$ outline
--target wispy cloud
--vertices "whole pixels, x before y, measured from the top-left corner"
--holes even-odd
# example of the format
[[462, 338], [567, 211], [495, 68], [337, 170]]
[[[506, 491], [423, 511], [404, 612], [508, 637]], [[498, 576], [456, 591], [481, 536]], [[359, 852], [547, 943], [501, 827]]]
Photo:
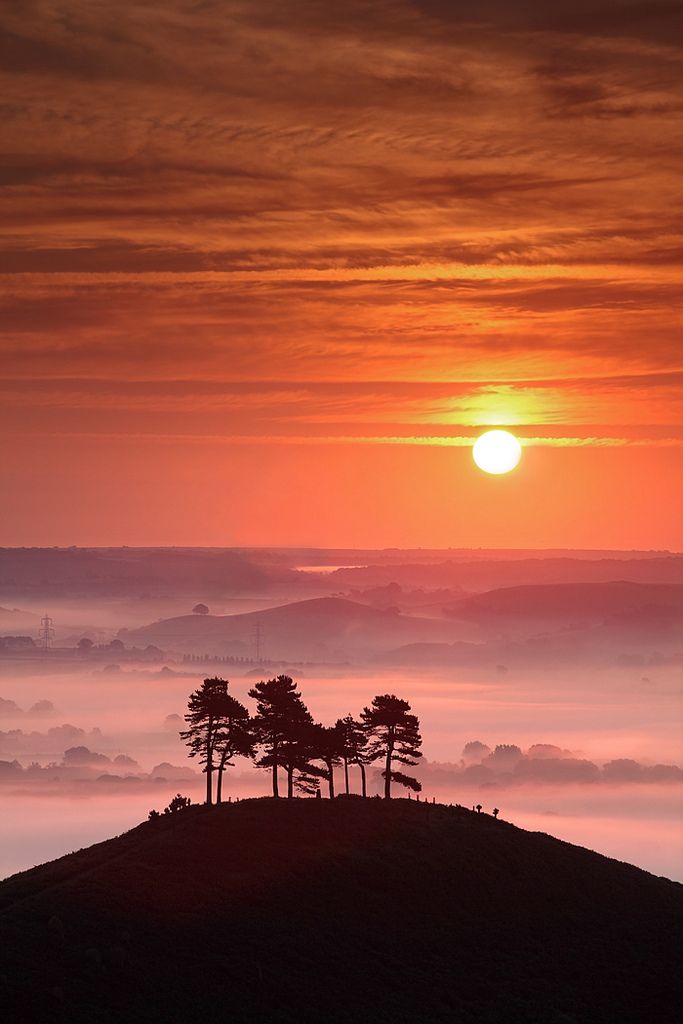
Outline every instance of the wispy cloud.
[[141, 3], [94, 0], [9, 0], [0, 10], [0, 316], [4, 390], [0, 424], [18, 447], [32, 436], [117, 438], [250, 438], [253, 444], [390, 446], [470, 444], [470, 434], [490, 423], [507, 424], [540, 445], [591, 447], [678, 446], [682, 222], [675, 128], [683, 103], [679, 62], [682, 22], [677, 4], [563, 0], [550, 4], [496, 0], [315, 0], [291, 5], [272, 0]]

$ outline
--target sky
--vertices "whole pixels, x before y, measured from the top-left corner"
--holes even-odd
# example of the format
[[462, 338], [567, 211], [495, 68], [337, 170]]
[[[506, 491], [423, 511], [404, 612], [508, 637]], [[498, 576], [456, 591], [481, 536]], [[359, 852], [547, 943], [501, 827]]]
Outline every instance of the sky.
[[[1, 545], [128, 544], [604, 547], [683, 548], [680, 168], [683, 7], [665, 0], [557, 0], [553, 5], [503, 0], [249, 0], [140, 2], [99, 0], [6, 0], [0, 11], [0, 402], [2, 493]], [[510, 427], [524, 442], [523, 462], [509, 477], [486, 477], [471, 463], [471, 441], [490, 424]]]

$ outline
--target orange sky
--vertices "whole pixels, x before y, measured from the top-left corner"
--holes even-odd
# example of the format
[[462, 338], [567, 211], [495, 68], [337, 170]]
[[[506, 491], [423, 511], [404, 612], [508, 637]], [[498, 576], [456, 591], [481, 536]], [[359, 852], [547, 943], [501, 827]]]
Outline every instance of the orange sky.
[[[134, 2], [101, 0], [9, 0], [0, 11], [0, 220], [4, 238], [0, 257], [2, 544], [275, 544], [683, 547], [680, 297], [681, 6], [618, 0], [531, 3], [502, 0], [270, 0]], [[486, 478], [472, 466], [469, 443], [486, 424], [506, 424], [528, 441], [520, 468], [508, 478]]]

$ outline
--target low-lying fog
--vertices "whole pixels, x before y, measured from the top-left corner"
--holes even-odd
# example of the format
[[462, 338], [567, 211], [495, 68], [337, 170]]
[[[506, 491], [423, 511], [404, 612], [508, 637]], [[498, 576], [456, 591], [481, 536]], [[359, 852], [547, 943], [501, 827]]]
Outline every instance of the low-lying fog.
[[[329, 724], [348, 712], [356, 714], [378, 693], [392, 692], [410, 700], [420, 719], [424, 739], [423, 798], [500, 808], [501, 817], [525, 828], [543, 831], [669, 877], [683, 879], [683, 837], [679, 823], [683, 791], [680, 772], [653, 766], [680, 764], [680, 672], [676, 668], [613, 669], [557, 673], [509, 671], [503, 674], [416, 671], [298, 676], [304, 698], [316, 718]], [[176, 733], [188, 694], [206, 673], [182, 676], [149, 665], [108, 673], [99, 668], [18, 676], [4, 672], [0, 681], [0, 877], [116, 834], [142, 821], [153, 806], [160, 810], [178, 790], [201, 800], [203, 778]], [[243, 762], [225, 775], [224, 797], [268, 795], [269, 776]], [[481, 768], [461, 760], [464, 745], [476, 739], [493, 750], [503, 743], [521, 749], [492, 756], [484, 750]], [[231, 676], [233, 693], [251, 707], [247, 692], [258, 677]], [[552, 744], [560, 750], [538, 749], [537, 744]]]

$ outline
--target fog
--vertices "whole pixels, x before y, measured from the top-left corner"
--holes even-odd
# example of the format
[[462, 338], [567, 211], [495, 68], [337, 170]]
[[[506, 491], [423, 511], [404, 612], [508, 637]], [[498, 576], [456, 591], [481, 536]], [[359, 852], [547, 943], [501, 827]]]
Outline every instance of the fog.
[[[425, 764], [415, 771], [423, 781], [423, 798], [500, 809], [501, 817], [522, 827], [542, 831], [670, 877], [683, 878], [683, 836], [679, 825], [683, 785], [674, 770], [662, 782], [652, 766], [680, 764], [680, 681], [678, 669], [661, 667], [644, 678], [640, 669], [612, 669], [563, 672], [384, 672], [319, 670], [296, 677], [314, 717], [328, 724], [348, 712], [356, 714], [376, 693], [393, 692], [410, 700], [421, 721]], [[206, 672], [169, 671], [160, 664], [132, 666], [113, 673], [98, 666], [84, 666], [82, 670], [36, 670], [19, 676], [6, 670], [0, 679], [0, 706], [0, 760], [5, 766], [0, 785], [0, 875], [6, 875], [117, 834], [145, 819], [150, 808], [162, 809], [178, 790], [201, 800], [204, 780], [177, 734], [187, 698]], [[268, 795], [269, 775], [243, 763], [228, 772], [223, 786], [226, 797]], [[464, 745], [477, 739], [493, 751], [498, 744], [517, 745], [525, 754], [521, 767], [484, 757], [483, 768], [467, 769], [461, 758]], [[258, 677], [227, 673], [235, 696], [251, 706], [247, 693]], [[592, 763], [586, 783], [575, 783], [576, 764]], [[558, 750], [538, 748], [525, 755], [536, 744], [553, 744]], [[370, 787], [373, 793], [379, 788], [371, 768]], [[620, 759], [637, 762], [636, 770]]]

